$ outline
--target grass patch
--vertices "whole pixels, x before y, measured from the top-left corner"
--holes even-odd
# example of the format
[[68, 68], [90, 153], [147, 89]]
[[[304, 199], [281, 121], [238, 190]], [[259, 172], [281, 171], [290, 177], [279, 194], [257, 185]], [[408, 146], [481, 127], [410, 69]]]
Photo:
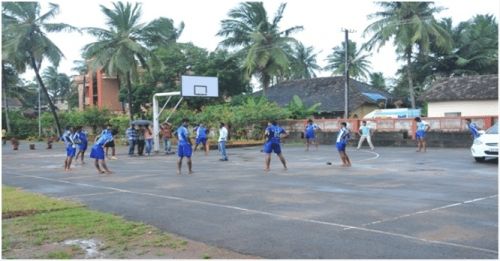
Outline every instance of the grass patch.
[[28, 193], [16, 188], [2, 186], [2, 192], [3, 198], [2, 213], [8, 213], [31, 210], [30, 215], [22, 215], [2, 220], [2, 254], [11, 258], [33, 258], [40, 257], [52, 259], [81, 258], [84, 253], [80, 251], [46, 250], [43, 246], [52, 245], [60, 245], [67, 239], [99, 239], [103, 245], [98, 249], [107, 257], [112, 256], [120, 258], [127, 257], [129, 253], [139, 253], [144, 254], [153, 250], [158, 251], [165, 248], [180, 250], [189, 243], [172, 235], [165, 233], [154, 227], [137, 222], [127, 221], [120, 217], [113, 215], [90, 210], [77, 203], [59, 200], [32, 193]]
[[83, 205], [78, 203], [54, 199], [42, 195], [31, 193], [27, 193], [17, 188], [5, 186], [2, 186], [2, 216], [10, 212], [35, 212], [35, 213], [59, 209], [82, 207]]
[[68, 259], [72, 258], [72, 256], [71, 254], [66, 252], [67, 251], [57, 251], [53, 252], [50, 252], [47, 256], [48, 259]]

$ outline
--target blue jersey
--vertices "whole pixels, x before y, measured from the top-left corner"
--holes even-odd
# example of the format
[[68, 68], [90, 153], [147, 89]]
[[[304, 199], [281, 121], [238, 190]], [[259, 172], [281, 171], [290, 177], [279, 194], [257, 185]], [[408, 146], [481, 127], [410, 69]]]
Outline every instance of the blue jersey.
[[427, 128], [427, 126], [428, 126], [430, 125], [426, 122], [422, 120], [419, 122], [417, 122], [417, 131], [421, 131], [425, 132]]
[[198, 127], [197, 130], [197, 138], [206, 138], [206, 128], [202, 127]]
[[78, 131], [78, 135], [80, 140], [82, 144], [87, 144], [88, 142], [87, 135], [85, 131], [80, 131], [79, 133]]
[[480, 135], [478, 131], [478, 128], [476, 124], [474, 123], [470, 123], [468, 126], [469, 129], [474, 138], [474, 139], [479, 137]]
[[77, 134], [70, 132], [72, 131], [66, 130], [68, 131], [65, 131], [61, 138], [64, 142], [66, 146], [67, 147], [71, 146], [75, 144], [75, 135]]
[[189, 144], [189, 132], [186, 127], [182, 126], [181, 126], [177, 129], [177, 133], [179, 144]]
[[95, 145], [103, 146], [104, 145], [109, 142], [113, 140], [113, 138], [111, 132], [107, 132], [103, 131], [103, 132], [97, 140], [96, 139]]
[[347, 143], [350, 138], [350, 132], [347, 128], [343, 127], [339, 130], [339, 132], [337, 136], [336, 142], [339, 143]]
[[315, 134], [315, 130], [319, 127], [315, 124], [309, 124], [306, 126], [305, 133], [306, 131], [306, 136], [312, 136], [312, 138]]
[[275, 143], [280, 143], [280, 135], [286, 133], [286, 131], [282, 128], [279, 126], [275, 125], [271, 125], [266, 128], [267, 140], [268, 142]]

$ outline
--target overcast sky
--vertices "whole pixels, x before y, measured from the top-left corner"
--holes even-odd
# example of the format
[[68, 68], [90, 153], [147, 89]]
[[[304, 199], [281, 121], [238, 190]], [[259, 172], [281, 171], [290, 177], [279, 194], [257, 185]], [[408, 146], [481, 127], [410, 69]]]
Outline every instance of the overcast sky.
[[[303, 26], [304, 30], [293, 36], [307, 46], [313, 46], [318, 55], [317, 62], [322, 67], [326, 65], [326, 56], [332, 52], [332, 48], [341, 44], [344, 39], [344, 34], [340, 29], [345, 28], [355, 31], [349, 34], [349, 38], [357, 43], [359, 47], [365, 40], [362, 34], [364, 29], [373, 21], [368, 20], [367, 16], [381, 9], [373, 2], [365, 0], [335, 1], [329, 0], [264, 0], [264, 5], [271, 20], [274, 15], [280, 3], [286, 2], [287, 6], [279, 28], [284, 29], [298, 25]], [[142, 22], [147, 23], [159, 17], [172, 18], [177, 27], [181, 21], [185, 23], [185, 28], [178, 42], [191, 42], [197, 46], [212, 52], [222, 39], [216, 36], [220, 28], [220, 21], [226, 18], [229, 10], [236, 7], [242, 1], [226, 0], [142, 0]], [[98, 27], [105, 28], [104, 21], [104, 16], [100, 9], [99, 4], [112, 8], [112, 1], [82, 0], [53, 0], [52, 2], [60, 5], [60, 13], [50, 22], [63, 22], [79, 27]], [[439, 6], [448, 8], [439, 14], [436, 18], [451, 17], [455, 26], [459, 22], [468, 20], [478, 14], [493, 14], [498, 22], [498, 17], [500, 6], [498, 0], [445, 0], [434, 2]], [[81, 49], [85, 44], [96, 41], [93, 37], [76, 33], [54, 33], [49, 36], [62, 51], [66, 57], [59, 66], [59, 71], [71, 75], [76, 74], [71, 70], [74, 60], [81, 60]], [[385, 77], [394, 77], [398, 67], [394, 47], [389, 45], [378, 52], [374, 50], [370, 59], [373, 72], [383, 72]], [[329, 76], [330, 72], [320, 72], [318, 76]], [[44, 13], [47, 9], [47, 1], [43, 1]]]

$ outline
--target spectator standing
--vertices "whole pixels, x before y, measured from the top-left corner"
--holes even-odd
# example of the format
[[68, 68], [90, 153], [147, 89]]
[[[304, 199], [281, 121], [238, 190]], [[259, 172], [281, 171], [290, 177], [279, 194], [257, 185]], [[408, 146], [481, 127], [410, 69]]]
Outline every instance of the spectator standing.
[[127, 141], [128, 139], [129, 150], [128, 154], [129, 156], [133, 156], [134, 155], [135, 147], [137, 143], [137, 131], [134, 124], [131, 124], [129, 128], [126, 131]]
[[161, 127], [161, 131], [162, 137], [164, 144], [165, 155], [167, 155], [171, 153], [171, 145], [172, 131], [171, 124], [167, 122], [164, 122]]
[[153, 134], [151, 128], [148, 126], [150, 125], [146, 125], [144, 129], [144, 134], [146, 146], [146, 153], [149, 157], [151, 154], [151, 153], [153, 145]]
[[228, 137], [228, 131], [223, 122], [220, 123], [219, 135], [218, 144], [219, 150], [221, 154], [221, 158], [220, 161], [228, 161], [228, 158], [226, 152], [226, 144]]
[[145, 127], [141, 125], [140, 125], [138, 130], [137, 133], [137, 138], [138, 154], [139, 156], [143, 156], [145, 144]]

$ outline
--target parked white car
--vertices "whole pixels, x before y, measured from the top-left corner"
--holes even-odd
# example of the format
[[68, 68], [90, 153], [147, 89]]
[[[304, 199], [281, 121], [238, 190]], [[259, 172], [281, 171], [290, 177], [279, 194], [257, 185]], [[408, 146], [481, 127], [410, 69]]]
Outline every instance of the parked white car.
[[498, 158], [498, 144], [499, 140], [498, 129], [498, 122], [491, 127], [474, 140], [473, 144], [471, 147], [471, 151], [472, 155], [477, 162], [481, 162], [488, 158]]

